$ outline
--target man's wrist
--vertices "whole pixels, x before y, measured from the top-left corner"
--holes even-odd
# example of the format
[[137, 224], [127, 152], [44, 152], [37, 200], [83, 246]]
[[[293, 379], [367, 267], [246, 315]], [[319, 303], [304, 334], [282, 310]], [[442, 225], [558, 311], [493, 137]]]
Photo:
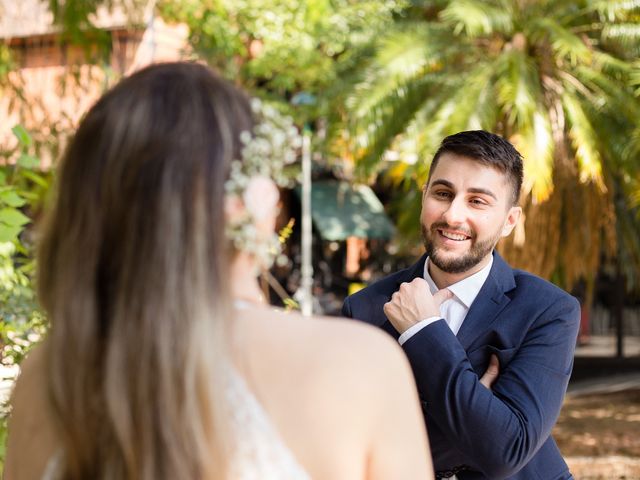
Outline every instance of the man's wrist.
[[422, 320], [411, 326], [406, 331], [402, 333], [398, 339], [399, 344], [402, 345], [421, 330], [432, 323], [443, 318], [440, 316], [433, 316]]

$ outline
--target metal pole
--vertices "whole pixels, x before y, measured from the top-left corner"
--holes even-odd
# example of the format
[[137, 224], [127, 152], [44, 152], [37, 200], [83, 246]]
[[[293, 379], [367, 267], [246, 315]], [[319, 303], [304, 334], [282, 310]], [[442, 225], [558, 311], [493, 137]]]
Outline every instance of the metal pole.
[[618, 262], [617, 272], [616, 291], [614, 311], [616, 328], [616, 354], [617, 358], [624, 358], [624, 317], [625, 283], [625, 279], [620, 265]]
[[149, 28], [151, 37], [150, 41], [151, 45], [151, 63], [155, 62], [156, 54], [156, 40], [155, 17], [155, 13], [156, 1], [154, 0], [151, 11], [150, 19], [149, 24]]
[[302, 253], [300, 298], [301, 310], [303, 315], [308, 316], [312, 314], [313, 307], [312, 296], [313, 273], [312, 260], [312, 229], [311, 206], [311, 157], [310, 132], [305, 128], [303, 132], [302, 157], [302, 216], [301, 235]]

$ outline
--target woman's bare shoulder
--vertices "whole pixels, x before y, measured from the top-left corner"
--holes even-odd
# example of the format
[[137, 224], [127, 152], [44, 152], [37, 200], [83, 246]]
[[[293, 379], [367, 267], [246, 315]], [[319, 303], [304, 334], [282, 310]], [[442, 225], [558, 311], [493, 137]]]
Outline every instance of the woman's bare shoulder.
[[[356, 320], [338, 317], [325, 317], [317, 316], [309, 319], [309, 334], [322, 339], [330, 345], [329, 354], [332, 349], [339, 351], [367, 357], [375, 356], [379, 358], [396, 357], [401, 351], [399, 345], [393, 338], [381, 330], [370, 325]], [[325, 347], [322, 352], [328, 352]]]
[[47, 344], [41, 344], [33, 348], [21, 364], [20, 373], [16, 381], [11, 397], [11, 412], [9, 421], [5, 478], [19, 479], [24, 478], [37, 478], [42, 472], [47, 461], [54, 451], [54, 438], [47, 393], [46, 352]]
[[270, 348], [276, 349], [288, 357], [294, 365], [300, 365], [304, 368], [312, 368], [319, 372], [340, 372], [339, 377], [347, 382], [355, 376], [362, 382], [368, 378], [380, 380], [388, 372], [396, 375], [398, 370], [409, 372], [408, 362], [397, 342], [386, 333], [372, 326], [350, 319], [335, 317], [323, 317], [319, 316], [305, 317], [297, 313], [270, 312], [265, 322], [255, 321], [254, 325], [259, 324], [260, 333], [256, 335], [258, 342], [266, 341]]
[[22, 362], [20, 366], [20, 372], [16, 381], [12, 394], [12, 411], [19, 410], [24, 407], [40, 400], [46, 389], [46, 349], [47, 347], [45, 343], [41, 343], [33, 348]]

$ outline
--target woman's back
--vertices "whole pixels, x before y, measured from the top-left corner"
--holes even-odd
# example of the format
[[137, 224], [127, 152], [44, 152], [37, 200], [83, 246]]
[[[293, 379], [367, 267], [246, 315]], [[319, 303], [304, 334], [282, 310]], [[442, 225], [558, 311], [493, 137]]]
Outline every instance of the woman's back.
[[369, 327], [345, 320], [304, 318], [297, 314], [289, 314], [258, 308], [239, 311], [238, 317], [236, 362], [243, 377], [294, 455], [314, 479], [393, 479], [428, 478], [430, 463], [425, 433], [415, 427], [422, 419], [408, 364], [400, 350], [391, 338]]

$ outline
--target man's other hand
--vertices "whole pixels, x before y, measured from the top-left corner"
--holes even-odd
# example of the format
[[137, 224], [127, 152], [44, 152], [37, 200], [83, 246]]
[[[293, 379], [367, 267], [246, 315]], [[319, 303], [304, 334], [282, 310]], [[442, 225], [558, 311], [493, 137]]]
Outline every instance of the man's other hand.
[[491, 390], [493, 385], [497, 379], [499, 374], [499, 361], [496, 355], [492, 354], [491, 356], [489, 365], [485, 373], [480, 380], [480, 383], [486, 387], [487, 389]]

